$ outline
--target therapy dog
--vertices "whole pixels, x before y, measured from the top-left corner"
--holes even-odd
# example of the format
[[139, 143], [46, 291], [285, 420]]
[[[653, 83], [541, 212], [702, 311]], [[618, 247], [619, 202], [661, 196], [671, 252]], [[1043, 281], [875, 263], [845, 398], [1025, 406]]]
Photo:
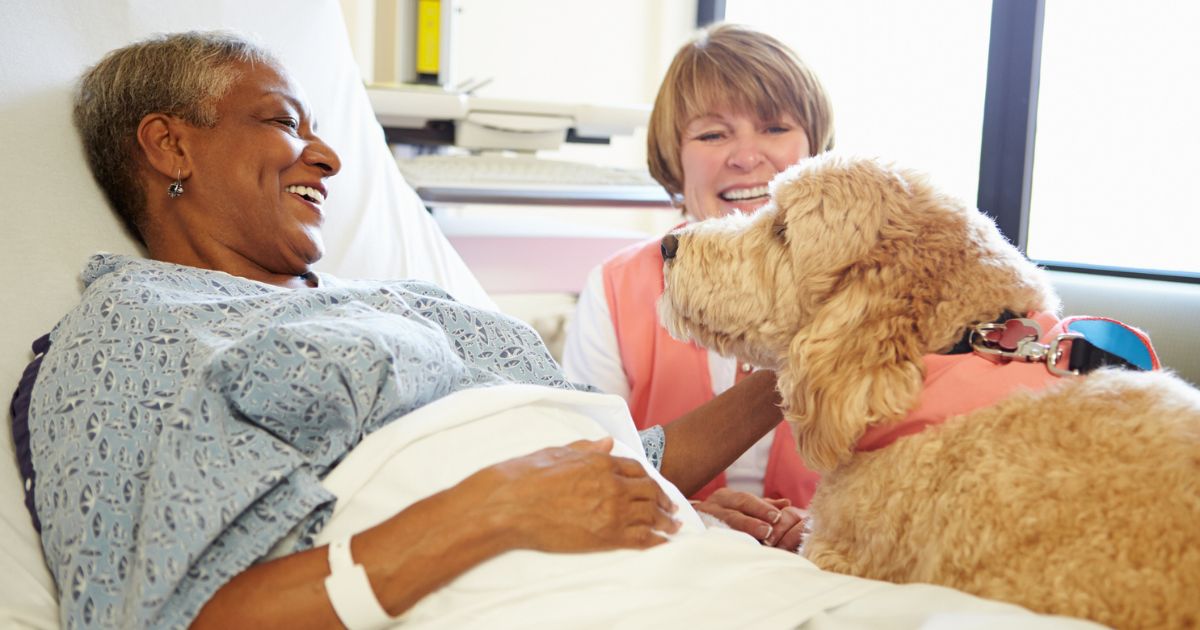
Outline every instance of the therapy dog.
[[736, 215], [689, 225], [663, 238], [665, 282], [659, 317], [673, 334], [776, 370], [784, 410], [806, 463], [824, 474], [812, 503], [803, 554], [825, 569], [888, 581], [938, 583], [1042, 612], [1084, 617], [1119, 628], [1200, 626], [1200, 393], [1159, 366], [1142, 332], [1103, 318], [1058, 319], [1059, 303], [1044, 273], [1007, 242], [988, 217], [937, 190], [916, 173], [874, 160], [827, 154], [799, 162], [771, 182], [771, 202], [752, 215]]

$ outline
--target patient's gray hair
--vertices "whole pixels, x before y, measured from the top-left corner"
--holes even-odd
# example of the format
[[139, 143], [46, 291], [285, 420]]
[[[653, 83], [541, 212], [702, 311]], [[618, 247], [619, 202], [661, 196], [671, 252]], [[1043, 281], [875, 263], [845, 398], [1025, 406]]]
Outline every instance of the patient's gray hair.
[[74, 123], [81, 135], [90, 169], [111, 204], [131, 231], [141, 240], [145, 218], [146, 198], [139, 181], [140, 163], [136, 132], [141, 120], [150, 113], [164, 113], [179, 117], [195, 126], [212, 127], [218, 122], [216, 104], [232, 87], [240, 75], [238, 63], [263, 64], [281, 67], [277, 59], [264, 49], [234, 33], [218, 31], [158, 35], [110, 52], [80, 78], [74, 100]]

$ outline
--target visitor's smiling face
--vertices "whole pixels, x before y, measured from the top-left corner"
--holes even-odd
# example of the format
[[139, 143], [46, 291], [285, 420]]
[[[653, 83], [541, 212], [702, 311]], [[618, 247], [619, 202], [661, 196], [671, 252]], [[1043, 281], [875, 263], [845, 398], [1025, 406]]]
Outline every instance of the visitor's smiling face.
[[691, 120], [684, 128], [681, 140], [681, 159], [685, 208], [690, 218], [700, 220], [722, 216], [735, 212], [751, 212], [767, 202], [767, 184], [775, 175], [811, 153], [806, 130], [789, 115], [782, 115], [779, 120], [765, 121], [744, 113], [722, 111], [709, 113]]

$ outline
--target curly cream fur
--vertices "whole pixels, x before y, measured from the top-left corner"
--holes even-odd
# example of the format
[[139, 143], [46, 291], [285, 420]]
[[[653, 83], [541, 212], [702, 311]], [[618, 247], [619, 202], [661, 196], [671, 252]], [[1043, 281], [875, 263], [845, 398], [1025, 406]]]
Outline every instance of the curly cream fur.
[[772, 182], [773, 202], [751, 216], [709, 221], [680, 230], [677, 255], [663, 267], [667, 283], [659, 314], [672, 332], [777, 369], [785, 410], [806, 462], [826, 473], [810, 508], [812, 516], [803, 552], [823, 568], [893, 581], [938, 583], [1047, 612], [1087, 617], [1119, 628], [1194, 627], [1200, 623], [1200, 409], [1200, 394], [1170, 374], [1100, 370], [1085, 377], [1064, 379], [1040, 392], [1019, 394], [873, 452], [857, 454], [853, 448], [869, 425], [899, 420], [917, 404], [924, 375], [921, 356], [951, 347], [970, 323], [991, 320], [1002, 312], [1055, 311], [1059, 305], [1043, 274], [1006, 241], [987, 217], [938, 192], [917, 174], [875, 161], [824, 154], [794, 166]]

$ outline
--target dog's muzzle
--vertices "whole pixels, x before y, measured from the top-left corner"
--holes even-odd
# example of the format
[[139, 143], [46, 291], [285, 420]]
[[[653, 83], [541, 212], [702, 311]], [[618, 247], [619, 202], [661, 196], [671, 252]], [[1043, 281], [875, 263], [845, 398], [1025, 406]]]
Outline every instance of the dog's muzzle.
[[666, 261], [674, 258], [678, 247], [678, 239], [674, 234], [669, 234], [664, 236], [661, 243], [661, 252], [663, 260]]

